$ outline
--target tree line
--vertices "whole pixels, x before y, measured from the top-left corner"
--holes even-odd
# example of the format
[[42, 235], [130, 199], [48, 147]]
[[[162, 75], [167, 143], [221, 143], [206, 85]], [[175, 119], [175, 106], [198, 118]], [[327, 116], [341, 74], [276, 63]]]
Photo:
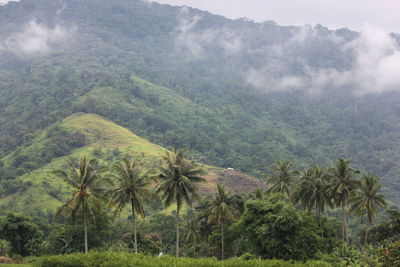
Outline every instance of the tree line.
[[[97, 202], [89, 202], [90, 198], [97, 201], [106, 201], [115, 209], [114, 216], [119, 216], [126, 206], [130, 205], [133, 225], [134, 252], [138, 253], [137, 226], [137, 217], [145, 217], [144, 204], [156, 194], [160, 196], [166, 208], [175, 205], [176, 246], [175, 251], [177, 258], [180, 254], [180, 215], [184, 204], [191, 208], [200, 198], [197, 192], [197, 185], [204, 181], [205, 170], [193, 160], [185, 159], [184, 150], [175, 150], [165, 153], [162, 157], [163, 163], [156, 174], [150, 172], [141, 165], [139, 161], [126, 158], [120, 162], [112, 166], [109, 173], [102, 176], [104, 169], [97, 167], [97, 159], [90, 159], [85, 156], [81, 157], [77, 163], [70, 162], [67, 170], [60, 170], [55, 172], [74, 188], [73, 196], [60, 208], [60, 214], [70, 216], [74, 218], [78, 210], [82, 209], [84, 233], [84, 251], [88, 251], [88, 236], [87, 228], [92, 212], [91, 207]], [[334, 167], [326, 168], [319, 166], [314, 166], [302, 171], [295, 170], [289, 161], [278, 161], [270, 167], [270, 174], [266, 175], [268, 188], [265, 192], [261, 189], [255, 192], [255, 198], [261, 199], [279, 192], [280, 198], [309, 213], [314, 212], [323, 236], [323, 218], [326, 207], [333, 208], [337, 207], [341, 209], [341, 237], [344, 244], [349, 244], [348, 225], [348, 218], [349, 212], [354, 212], [358, 215], [367, 217], [367, 229], [365, 233], [364, 243], [367, 243], [369, 230], [379, 209], [386, 207], [386, 200], [383, 194], [379, 193], [380, 185], [376, 176], [368, 172], [360, 178], [356, 177], [360, 172], [351, 167], [350, 161], [343, 159], [337, 159]], [[238, 211], [229, 202], [223, 185], [217, 184], [216, 191], [207, 209], [207, 223], [220, 225], [221, 243], [221, 259], [224, 259], [224, 227], [226, 222], [232, 221], [239, 216]], [[195, 240], [196, 227], [189, 227], [186, 240]], [[149, 189], [155, 183], [155, 190]]]
[[[361, 244], [366, 245], [372, 240], [383, 240], [400, 235], [400, 221], [396, 216], [396, 211], [390, 211], [391, 221], [373, 228], [373, 221], [379, 211], [383, 211], [387, 204], [385, 197], [380, 192], [379, 178], [371, 173], [362, 174], [351, 166], [350, 160], [337, 159], [333, 167], [313, 166], [303, 170], [296, 170], [290, 161], [278, 161], [269, 168], [270, 172], [266, 176], [266, 186], [244, 194], [231, 194], [220, 184], [216, 184], [214, 195], [200, 197], [197, 188], [205, 179], [206, 172], [203, 166], [195, 161], [187, 158], [184, 150], [175, 149], [162, 155], [162, 163], [156, 166], [156, 170], [151, 170], [138, 160], [126, 157], [108, 168], [102, 167], [97, 159], [86, 156], [70, 160], [64, 168], [53, 172], [64, 179], [72, 189], [72, 196], [58, 209], [58, 214], [66, 216], [75, 226], [63, 223], [61, 228], [53, 227], [47, 239], [54, 242], [46, 245], [54, 249], [43, 250], [43, 243], [37, 241], [43, 239], [34, 225], [22, 217], [7, 215], [5, 220], [0, 220], [0, 238], [12, 241], [16, 252], [22, 255], [49, 253], [68, 253], [68, 246], [75, 246], [74, 252], [78, 249], [76, 242], [81, 242], [83, 250], [87, 254], [91, 243], [92, 248], [99, 249], [98, 245], [94, 245], [93, 240], [103, 238], [102, 228], [106, 227], [108, 214], [112, 214], [115, 219], [128, 214], [131, 222], [129, 229], [119, 234], [115, 229], [113, 234], [120, 235], [132, 245], [132, 251], [153, 254], [160, 252], [175, 253], [176, 257], [181, 256], [183, 250], [185, 256], [195, 257], [204, 256], [217, 256], [221, 259], [234, 256], [271, 258], [304, 260], [320, 257], [318, 253], [333, 255], [338, 248], [346, 248], [358, 242], [349, 240], [349, 221], [358, 217], [366, 218], [366, 227], [361, 229], [363, 235]], [[17, 241], [13, 240], [15, 233], [6, 229], [16, 228], [16, 225], [30, 226], [25, 237], [21, 235]], [[140, 218], [146, 218], [154, 229], [150, 231]], [[162, 244], [156, 248], [152, 242], [155, 234]], [[175, 217], [168, 215], [169, 207], [173, 208]], [[329, 216], [340, 214], [341, 222]], [[168, 241], [173, 250], [166, 249], [164, 243]], [[62, 242], [58, 250], [53, 247]], [[368, 236], [371, 231], [373, 237]], [[171, 226], [175, 226], [174, 232]]]

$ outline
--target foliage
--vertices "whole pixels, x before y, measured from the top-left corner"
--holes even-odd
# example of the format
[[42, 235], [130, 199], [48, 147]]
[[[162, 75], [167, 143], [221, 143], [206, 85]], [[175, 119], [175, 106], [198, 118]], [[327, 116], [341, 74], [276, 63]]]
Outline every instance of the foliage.
[[295, 184], [294, 179], [294, 175], [298, 172], [295, 170], [293, 170], [293, 165], [287, 160], [283, 161], [278, 161], [270, 167], [273, 174], [267, 176], [267, 180], [269, 183], [273, 183], [271, 187], [266, 192], [270, 194], [275, 193], [280, 193], [285, 195], [290, 201], [294, 202], [294, 197], [292, 194], [294, 188], [293, 188]]
[[156, 257], [123, 253], [103, 253], [91, 252], [85, 255], [83, 254], [72, 254], [66, 255], [42, 257], [33, 265], [37, 267], [66, 267], [87, 266], [96, 267], [100, 266], [105, 267], [118, 266], [122, 267], [135, 266], [151, 267], [164, 266], [171, 266], [182, 267], [186, 266], [199, 267], [251, 267], [255, 266], [262, 267], [276, 266], [289, 267], [306, 267], [310, 266], [317, 267], [326, 267], [331, 265], [320, 261], [301, 262], [288, 262], [277, 260], [252, 260], [232, 259], [225, 261], [218, 261], [214, 258], [191, 259], [189, 258], [176, 258], [168, 256]]
[[371, 233], [369, 239], [372, 243], [380, 243], [384, 241], [385, 240], [396, 240], [400, 238], [400, 211], [398, 210], [388, 209], [390, 210], [387, 210], [388, 217], [389, 217], [387, 221], [384, 221], [380, 223], [381, 224], [375, 226], [371, 229]]
[[400, 265], [400, 241], [396, 241], [392, 242], [387, 242], [380, 251], [381, 253], [381, 259], [384, 267], [385, 266], [396, 266]]
[[194, 200], [199, 199], [197, 191], [196, 183], [202, 182], [206, 180], [201, 176], [205, 174], [205, 172], [202, 167], [193, 160], [186, 159], [184, 155], [184, 150], [179, 150], [175, 149], [171, 152], [166, 152], [163, 158], [166, 167], [162, 166], [160, 168], [160, 173], [158, 177], [161, 181], [157, 184], [156, 192], [160, 194], [165, 206], [168, 207], [175, 203], [176, 205], [176, 254], [179, 258], [180, 236], [179, 229], [180, 219], [179, 214], [184, 202], [191, 207]]
[[354, 196], [351, 200], [352, 204], [351, 210], [356, 212], [362, 216], [366, 214], [368, 223], [367, 229], [365, 235], [364, 244], [366, 244], [368, 240], [368, 235], [369, 231], [372, 226], [372, 221], [378, 212], [378, 208], [385, 208], [387, 203], [384, 195], [379, 192], [381, 186], [378, 182], [378, 177], [372, 174], [367, 174], [361, 178], [360, 185]]
[[211, 204], [209, 208], [209, 214], [207, 219], [207, 223], [216, 223], [220, 225], [221, 229], [221, 259], [224, 260], [224, 224], [234, 221], [236, 211], [229, 204], [229, 197], [225, 191], [224, 187], [219, 184], [217, 184], [215, 195]]
[[30, 253], [29, 247], [25, 246], [32, 240], [41, 239], [43, 236], [43, 234], [35, 223], [33, 223], [31, 218], [21, 215], [12, 213], [8, 213], [5, 217], [0, 218], [0, 238], [7, 240], [11, 246], [11, 253], [20, 255], [24, 256], [28, 256]]
[[[165, 146], [187, 147], [192, 153], [202, 157], [204, 161], [222, 167], [231, 167], [256, 175], [263, 171], [277, 159], [287, 159], [302, 168], [311, 163], [324, 165], [336, 157], [352, 158], [355, 165], [361, 169], [368, 169], [379, 175], [390, 193], [389, 199], [397, 200], [398, 185], [396, 172], [400, 171], [398, 98], [398, 91], [371, 96], [355, 96], [349, 93], [349, 88], [328, 89], [313, 97], [301, 90], [276, 90], [274, 86], [281, 75], [290, 77], [302, 75], [298, 62], [303, 62], [312, 69], [320, 68], [346, 70], [352, 63], [353, 53], [342, 47], [359, 35], [349, 29], [330, 30], [320, 25], [308, 28], [279, 26], [269, 21], [261, 24], [240, 20], [231, 20], [192, 9], [183, 14], [180, 8], [148, 4], [142, 1], [115, 0], [111, 2], [103, 0], [87, 1], [78, 6], [74, 1], [65, 3], [43, 0], [35, 0], [29, 7], [19, 2], [1, 6], [0, 38], [5, 40], [25, 30], [30, 21], [36, 19], [44, 27], [52, 28], [59, 24], [72, 31], [68, 38], [46, 53], [33, 56], [15, 53], [3, 49], [0, 53], [0, 78], [2, 85], [0, 104], [0, 148], [2, 156], [20, 150], [35, 142], [45, 128], [77, 112], [94, 113], [101, 115], [153, 142]], [[244, 49], [237, 53], [228, 53], [216, 42], [201, 48], [197, 58], [187, 46], [181, 47], [177, 41], [182, 40], [181, 23], [196, 17], [203, 18], [192, 25], [190, 34], [217, 33], [228, 32], [243, 42]], [[254, 90], [247, 79], [250, 70], [261, 69], [277, 60], [271, 47], [279, 47], [283, 44], [289, 47], [283, 50], [282, 68], [271, 74], [271, 82], [265, 84], [265, 90]], [[22, 154], [12, 159], [18, 166], [18, 171], [6, 175], [10, 180], [43, 164], [40, 153]], [[44, 154], [48, 158], [66, 153], [62, 144], [58, 149], [50, 143]], [[309, 32], [310, 42], [291, 42], [305, 31]], [[330, 36], [336, 36], [344, 42], [338, 42]]]
[[67, 170], [68, 171], [60, 170], [55, 171], [55, 173], [61, 176], [67, 184], [73, 188], [73, 193], [71, 198], [60, 208], [59, 213], [65, 216], [69, 216], [75, 221], [77, 211], [81, 209], [83, 217], [84, 239], [84, 249], [87, 254], [88, 250], [88, 236], [87, 229], [90, 217], [94, 216], [92, 204], [99, 206], [99, 201], [107, 201], [107, 197], [103, 194], [105, 190], [102, 186], [101, 182], [102, 182], [97, 164], [97, 160], [93, 158], [91, 159], [83, 156], [79, 158], [78, 162], [70, 161]]
[[337, 247], [334, 251], [329, 254], [325, 254], [320, 257], [323, 261], [328, 262], [334, 266], [380, 266], [379, 263], [378, 250], [375, 248], [367, 246], [361, 251], [354, 247], [348, 246], [340, 246], [342, 247]]
[[357, 180], [355, 176], [358, 171], [352, 168], [350, 161], [340, 158], [335, 162], [335, 167], [331, 168], [332, 182], [330, 185], [329, 191], [333, 199], [333, 201], [336, 205], [341, 206], [342, 226], [342, 238], [343, 242], [349, 243], [348, 222], [348, 206], [351, 198], [354, 192], [359, 186], [359, 180]]
[[[71, 218], [63, 224], [54, 225], [52, 230], [47, 238], [48, 246], [46, 254], [60, 254], [84, 251], [84, 228], [82, 227], [83, 221], [83, 217], [82, 210], [77, 212], [77, 216], [74, 222]], [[117, 231], [116, 227], [111, 224], [112, 218], [102, 209], [94, 208], [93, 221], [96, 222], [88, 225], [88, 233], [96, 233], [88, 236], [88, 246], [91, 248], [99, 248], [112, 240], [113, 242], [117, 241], [112, 238]]]
[[133, 232], [134, 240], [134, 244], [135, 252], [138, 253], [137, 230], [136, 214], [144, 218], [145, 214], [144, 209], [144, 201], [151, 197], [149, 188], [150, 181], [150, 177], [147, 173], [143, 173], [144, 171], [142, 167], [138, 161], [130, 161], [127, 157], [121, 162], [114, 165], [112, 169], [117, 174], [110, 176], [119, 183], [112, 189], [111, 204], [116, 206], [114, 216], [119, 215], [127, 204], [131, 205], [134, 233]]
[[318, 227], [314, 220], [310, 216], [274, 198], [266, 201], [253, 200], [245, 203], [246, 208], [237, 225], [239, 231], [245, 237], [250, 248], [250, 252], [265, 258], [271, 258], [300, 260], [304, 260], [314, 258], [319, 248], [321, 240]]

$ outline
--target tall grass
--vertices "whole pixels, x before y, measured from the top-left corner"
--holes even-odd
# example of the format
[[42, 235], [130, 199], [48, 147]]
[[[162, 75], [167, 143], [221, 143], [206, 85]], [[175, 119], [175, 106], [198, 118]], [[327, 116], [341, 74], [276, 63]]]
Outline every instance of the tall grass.
[[50, 256], [45, 256], [38, 259], [33, 265], [35, 267], [138, 267], [136, 266], [145, 267], [222, 267], [287, 267], [326, 267], [331, 265], [327, 263], [318, 261], [312, 261], [304, 263], [296, 262], [288, 262], [277, 260], [248, 260], [232, 259], [224, 261], [219, 261], [213, 258], [191, 259], [193, 258], [177, 258], [169, 256], [155, 257], [125, 253], [92, 252], [87, 254], [82, 254], [78, 253], [74, 254]]

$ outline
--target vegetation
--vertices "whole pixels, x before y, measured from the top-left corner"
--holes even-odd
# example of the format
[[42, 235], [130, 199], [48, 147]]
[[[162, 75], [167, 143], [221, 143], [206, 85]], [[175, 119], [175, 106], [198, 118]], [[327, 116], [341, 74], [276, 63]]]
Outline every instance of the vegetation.
[[[370, 173], [362, 176], [349, 166], [349, 160], [338, 159], [334, 168], [315, 166], [300, 172], [293, 168], [290, 162], [279, 162], [271, 166], [271, 171], [286, 179], [272, 179], [273, 184], [268, 184], [269, 188], [287, 188], [272, 194], [271, 190], [264, 191], [260, 188], [249, 194], [228, 194], [222, 185], [217, 184], [215, 194], [201, 199], [198, 194], [196, 184], [205, 180], [201, 177], [206, 174], [202, 165], [185, 157], [184, 150], [175, 150], [163, 154], [163, 160], [152, 168], [153, 175], [135, 159], [125, 158], [107, 168], [101, 166], [98, 160], [85, 156], [69, 161], [67, 169], [57, 171], [73, 188], [73, 197], [60, 207], [60, 214], [68, 215], [66, 222], [62, 217], [53, 217], [54, 223], [47, 223], [42, 220], [35, 222], [28, 218], [10, 214], [0, 220], [1, 250], [3, 254], [17, 253], [23, 256], [68, 253], [82, 251], [88, 253], [89, 247], [100, 254], [93, 253], [86, 257], [79, 254], [73, 254], [69, 256], [41, 257], [35, 265], [40, 266], [53, 266], [50, 264], [77, 264], [82, 260], [87, 264], [101, 260], [114, 262], [116, 255], [120, 256], [122, 267], [128, 259], [139, 262], [145, 258], [157, 266], [159, 259], [141, 255], [173, 254], [177, 256], [206, 257], [232, 258], [224, 263], [227, 267], [257, 262], [262, 266], [276, 263], [272, 261], [250, 261], [254, 259], [272, 259], [309, 261], [319, 260], [322, 267], [339, 258], [340, 264], [364, 264], [396, 262], [398, 236], [400, 232], [398, 211], [388, 210], [391, 221], [372, 227], [372, 219], [377, 213], [377, 207], [383, 209], [386, 205], [386, 199], [379, 191], [378, 178]], [[349, 236], [347, 223], [367, 215], [367, 229], [353, 229], [352, 239], [347, 236], [340, 235], [337, 218], [341, 217], [343, 223], [343, 205], [341, 199], [346, 199], [346, 221], [345, 233]], [[216, 265], [221, 264], [209, 259], [182, 259], [182, 264]], [[183, 231], [185, 245], [181, 247], [180, 232]], [[291, 186], [275, 186], [283, 180]], [[131, 213], [123, 210], [127, 203], [131, 206]], [[17, 232], [10, 235], [10, 229], [21, 229], [21, 234]], [[18, 224], [31, 229], [25, 238], [26, 230]], [[129, 216], [133, 222], [133, 230], [128, 220]], [[134, 257], [127, 252], [135, 252], [138, 256]], [[334, 217], [326, 217], [325, 210]], [[169, 207], [176, 203], [175, 211]], [[96, 231], [96, 236], [87, 234]], [[277, 261], [277, 264], [292, 264]], [[291, 183], [287, 182], [289, 172]], [[175, 212], [175, 218], [168, 213]], [[166, 207], [160, 210], [161, 203]], [[152, 184], [150, 178], [156, 179]], [[192, 206], [196, 209], [185, 209]], [[167, 261], [172, 258], [161, 258]], [[175, 261], [179, 267], [180, 261]], [[148, 219], [144, 220], [145, 213]]]
[[226, 222], [230, 222], [234, 220], [235, 216], [234, 217], [235, 211], [228, 203], [228, 196], [226, 195], [224, 187], [218, 184], [217, 185], [217, 189], [211, 205], [209, 208], [209, 215], [206, 223], [216, 223], [220, 225], [221, 229], [221, 259], [224, 260], [224, 225]]
[[56, 173], [62, 177], [74, 190], [72, 198], [67, 201], [60, 209], [60, 214], [67, 216], [71, 216], [73, 220], [75, 220], [76, 214], [79, 209], [82, 209], [84, 230], [84, 243], [85, 253], [88, 253], [88, 228], [89, 218], [93, 213], [91, 205], [94, 202], [90, 202], [89, 198], [97, 201], [106, 199], [106, 197], [101, 194], [101, 189], [99, 182], [99, 175], [96, 164], [97, 164], [97, 159], [90, 159], [83, 155], [78, 161], [77, 165], [73, 162], [69, 162], [69, 168], [67, 171], [59, 170]]
[[[0, 148], [3, 165], [1, 202], [7, 202], [8, 196], [30, 187], [31, 181], [22, 181], [16, 186], [15, 179], [40, 167], [47, 169], [46, 164], [56, 158], [69, 155], [88, 141], [73, 143], [74, 138], [63, 139], [64, 133], [57, 131], [45, 147], [34, 146], [45, 139], [46, 128], [79, 112], [97, 114], [133, 131], [139, 136], [161, 146], [187, 147], [189, 153], [202, 159], [204, 163], [224, 168], [233, 168], [260, 178], [275, 161], [287, 159], [301, 170], [312, 164], [329, 165], [331, 160], [339, 157], [351, 158], [354, 166], [363, 171], [368, 170], [380, 176], [383, 189], [390, 200], [399, 204], [397, 174], [400, 169], [399, 136], [398, 91], [371, 96], [355, 96], [348, 92], [352, 88], [331, 88], [314, 97], [301, 90], [288, 91], [275, 88], [276, 77], [302, 75], [298, 62], [306, 64], [314, 71], [320, 68], [346, 70], [352, 65], [352, 52], [342, 48], [357, 37], [358, 33], [345, 29], [334, 31], [320, 25], [311, 28], [278, 26], [270, 21], [262, 24], [239, 20], [232, 20], [191, 9], [182, 14], [180, 8], [149, 4], [138, 0], [118, 0], [114, 1], [94, 0], [83, 3], [78, 12], [74, 1], [64, 4], [47, 0], [35, 0], [29, 8], [22, 3], [12, 3], [0, 7], [1, 20], [0, 37], [3, 41], [25, 30], [30, 21], [35, 19], [40, 26], [49, 29], [62, 25], [68, 33], [63, 41], [54, 46], [49, 44], [49, 52], [35, 56], [15, 53], [1, 49], [0, 78], [2, 85], [0, 107]], [[219, 32], [228, 32], [242, 41], [243, 49], [238, 53], [229, 53], [216, 41], [204, 46], [199, 43], [200, 53], [196, 57], [184, 43], [180, 48], [178, 41], [184, 39], [180, 30], [183, 22], [190, 23], [196, 16], [202, 19], [193, 24], [190, 34], [210, 33], [223, 37]], [[261, 90], [256, 90], [249, 84], [251, 70], [265, 68], [272, 74], [271, 81]], [[72, 136], [85, 135], [84, 124], [81, 129], [62, 129]], [[278, 62], [271, 48], [283, 46], [283, 60]], [[292, 43], [304, 32], [310, 33], [310, 39], [303, 43]], [[269, 64], [283, 64], [282, 68], [271, 68]], [[19, 202], [13, 210], [23, 211]], [[39, 201], [55, 201], [50, 197]], [[51, 209], [60, 204], [53, 202]]]
[[163, 158], [166, 164], [166, 167], [160, 167], [160, 172], [159, 177], [161, 181], [157, 186], [156, 192], [161, 194], [161, 198], [163, 199], [165, 207], [168, 207], [174, 203], [176, 204], [176, 256], [179, 257], [180, 241], [180, 217], [179, 217], [182, 206], [185, 202], [188, 206], [192, 206], [194, 200], [199, 198], [195, 184], [205, 180], [200, 176], [204, 174], [202, 167], [196, 164], [193, 160], [189, 160], [184, 157], [184, 150], [177, 150], [175, 149], [171, 152], [166, 152]]
[[[347, 86], [329, 87], [313, 96], [306, 88], [280, 90], [281, 77], [309, 77], [309, 72], [324, 70], [348, 71], [354, 62], [352, 43], [359, 34], [346, 29], [333, 31], [318, 25], [314, 27], [283, 27], [271, 22], [257, 23], [241, 19], [231, 20], [194, 9], [171, 7], [139, 0], [114, 0], [66, 1], [32, 0], [12, 2], [0, 7], [0, 254], [17, 260], [29, 260], [28, 256], [39, 257], [34, 266], [244, 266], [397, 266], [399, 257], [400, 219], [399, 205], [400, 141], [399, 92], [384, 92], [379, 95], [353, 95]], [[7, 43], [26, 33], [30, 33], [33, 24], [45, 38], [46, 51], [31, 54]], [[232, 40], [239, 40], [241, 53], [232, 51]], [[188, 36], [201, 43], [187, 43]], [[188, 148], [168, 151], [169, 146]], [[269, 83], [257, 81], [264, 76]], [[298, 42], [305, 33], [310, 37]]]
[[258, 260], [249, 260], [233, 259], [221, 262], [214, 259], [204, 259], [176, 258], [168, 256], [158, 257], [152, 257], [140, 255], [136, 255], [125, 253], [98, 253], [92, 252], [86, 255], [82, 254], [73, 254], [62, 256], [53, 256], [43, 257], [33, 266], [42, 267], [51, 267], [56, 266], [60, 267], [79, 266], [102, 266], [106, 267], [117, 266], [125, 267], [132, 266], [141, 266], [146, 267], [169, 266], [184, 267], [188, 266], [199, 267], [217, 267], [221, 266], [228, 267], [248, 267], [257, 266], [261, 267], [278, 266], [287, 267], [285, 266], [302, 267], [312, 266], [319, 267], [331, 266], [329, 264], [316, 261], [311, 261], [307, 263], [295, 262], [288, 262], [277, 260], [270, 260], [266, 261]]
[[149, 177], [146, 173], [140, 173], [143, 172], [138, 161], [131, 161], [126, 158], [123, 161], [113, 166], [113, 169], [118, 175], [111, 176], [120, 184], [114, 189], [111, 197], [111, 201], [116, 207], [115, 215], [119, 215], [127, 203], [131, 204], [133, 225], [134, 245], [135, 253], [138, 253], [137, 232], [137, 227], [136, 214], [144, 218], [145, 214], [144, 207], [144, 201], [151, 197], [148, 187], [150, 182]]

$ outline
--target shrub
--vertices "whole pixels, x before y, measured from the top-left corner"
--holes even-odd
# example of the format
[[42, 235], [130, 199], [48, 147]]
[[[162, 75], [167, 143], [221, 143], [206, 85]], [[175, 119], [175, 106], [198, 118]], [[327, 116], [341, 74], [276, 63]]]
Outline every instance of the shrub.
[[321, 242], [319, 228], [313, 219], [308, 215], [277, 199], [273, 199], [266, 201], [255, 200], [246, 202], [245, 206], [245, 210], [235, 227], [243, 235], [247, 242], [250, 252], [265, 258], [275, 258], [287, 260], [306, 260], [314, 258], [319, 249]]
[[400, 241], [394, 241], [396, 242], [392, 242], [385, 244], [385, 245], [380, 251], [381, 260], [383, 264], [383, 266], [400, 266]]
[[169, 256], [155, 257], [147, 256], [140, 254], [118, 253], [96, 252], [91, 252], [87, 254], [82, 254], [78, 253], [65, 255], [49, 256], [42, 257], [32, 264], [35, 267], [134, 267], [138, 266], [143, 267], [166, 267], [170, 266], [179, 267], [185, 267], [189, 266], [194, 267], [279, 267], [326, 267], [331, 265], [320, 261], [315, 261], [303, 263], [293, 262], [287, 262], [280, 260], [242, 260], [237, 258], [224, 261], [219, 261], [214, 258], [193, 259], [189, 258], [177, 258]]

